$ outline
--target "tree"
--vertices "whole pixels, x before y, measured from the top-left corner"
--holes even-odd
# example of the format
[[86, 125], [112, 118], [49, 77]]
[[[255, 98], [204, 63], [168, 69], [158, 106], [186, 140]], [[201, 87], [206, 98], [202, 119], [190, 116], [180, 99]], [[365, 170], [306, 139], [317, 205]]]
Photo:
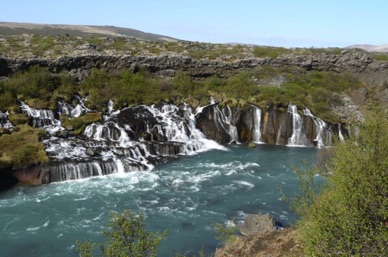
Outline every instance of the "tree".
[[311, 188], [306, 190], [307, 198], [302, 198], [296, 209], [301, 218], [298, 224], [300, 239], [304, 244], [307, 256], [385, 256], [388, 251], [388, 120], [387, 115], [380, 111], [361, 126], [358, 134], [349, 138], [346, 142], [340, 143], [330, 151], [335, 151], [333, 157], [328, 160], [325, 167], [319, 167], [317, 172], [329, 171], [326, 185], [316, 197], [311, 196], [312, 188], [311, 178], [305, 177], [303, 184]]
[[86, 257], [98, 256], [115, 257], [152, 257], [157, 256], [157, 248], [161, 241], [166, 236], [166, 231], [161, 234], [152, 232], [145, 230], [143, 221], [145, 220], [141, 214], [134, 215], [131, 211], [125, 211], [121, 214], [112, 212], [111, 216], [111, 220], [108, 225], [108, 229], [102, 232], [108, 240], [106, 242], [99, 244], [101, 254], [95, 254], [95, 248], [96, 244], [89, 241], [83, 242], [77, 242], [78, 248], [81, 256]]

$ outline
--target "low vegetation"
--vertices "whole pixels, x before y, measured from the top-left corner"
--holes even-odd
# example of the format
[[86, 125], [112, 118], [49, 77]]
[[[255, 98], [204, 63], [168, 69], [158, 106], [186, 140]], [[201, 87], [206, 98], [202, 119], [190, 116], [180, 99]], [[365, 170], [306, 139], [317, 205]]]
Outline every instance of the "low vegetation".
[[[297, 224], [299, 239], [303, 244], [306, 256], [385, 256], [388, 249], [388, 178], [387, 174], [388, 166], [388, 120], [384, 113], [378, 113], [367, 121], [356, 136], [351, 137], [343, 143], [338, 144], [336, 148], [330, 149], [332, 157], [323, 165], [314, 170], [309, 170], [299, 174], [302, 181], [302, 190], [304, 194], [297, 198], [293, 205], [301, 218]], [[317, 196], [313, 177], [315, 173], [324, 174], [328, 181]]]
[[11, 135], [5, 134], [0, 136], [0, 167], [8, 167], [12, 166], [16, 169], [21, 169], [28, 168], [32, 164], [36, 164], [48, 162], [48, 158], [44, 150], [43, 144], [41, 142], [41, 137], [45, 135], [45, 130], [35, 129], [26, 125], [20, 125], [19, 127], [20, 131], [12, 133]]
[[[296, 68], [292, 69], [264, 67], [249, 71], [245, 71], [228, 78], [222, 78], [214, 76], [201, 80], [194, 80], [183, 72], [178, 71], [173, 79], [155, 77], [143, 70], [137, 73], [126, 70], [121, 72], [109, 73], [103, 70], [93, 69], [88, 77], [80, 83], [73, 81], [70, 76], [64, 73], [53, 75], [45, 68], [33, 67], [29, 70], [17, 73], [12, 77], [0, 82], [0, 108], [3, 110], [17, 107], [17, 100], [22, 100], [33, 107], [38, 108], [48, 108], [55, 109], [58, 100], [64, 100], [71, 103], [75, 94], [87, 99], [86, 103], [89, 108], [99, 111], [105, 111], [107, 102], [110, 98], [115, 104], [115, 108], [145, 104], [153, 104], [162, 101], [187, 102], [194, 106], [208, 104], [210, 95], [220, 103], [233, 105], [256, 104], [263, 108], [273, 105], [279, 105], [285, 107], [291, 102], [302, 108], [307, 107], [326, 121], [336, 122], [337, 117], [330, 112], [330, 98], [333, 93], [339, 93], [361, 86], [360, 82], [350, 75], [343, 73], [307, 71]], [[281, 82], [276, 82], [277, 78], [281, 78]]]
[[[37, 34], [33, 35], [24, 34], [22, 35], [7, 35], [0, 38], [0, 52], [5, 56], [13, 58], [18, 57], [31, 58], [36, 57], [55, 58], [61, 56], [66, 56], [70, 54], [90, 54], [113, 55], [120, 55], [125, 54], [135, 56], [143, 56], [178, 55], [187, 56], [196, 59], [200, 59], [230, 61], [249, 58], [274, 58], [284, 56], [293, 56], [308, 55], [316, 53], [337, 54], [341, 52], [341, 48], [290, 48], [263, 46], [259, 46], [236, 44], [216, 44], [197, 42], [173, 41], [146, 41], [133, 38], [117, 37], [99, 37], [95, 35], [84, 35], [84, 36], [64, 34], [42, 36]], [[380, 58], [379, 54], [376, 58]]]

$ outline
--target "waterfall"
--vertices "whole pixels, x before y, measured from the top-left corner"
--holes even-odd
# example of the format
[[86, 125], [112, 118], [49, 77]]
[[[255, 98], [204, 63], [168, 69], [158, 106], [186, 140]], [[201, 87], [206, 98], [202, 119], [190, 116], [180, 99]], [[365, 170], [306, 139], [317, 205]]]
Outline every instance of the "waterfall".
[[292, 135], [288, 140], [288, 145], [291, 146], [305, 146], [306, 144], [306, 138], [303, 132], [303, 121], [302, 117], [298, 114], [296, 105], [289, 104], [287, 112], [291, 114], [292, 116], [292, 125], [293, 131]]
[[22, 113], [32, 118], [32, 127], [39, 128], [44, 128], [48, 133], [52, 134], [62, 129], [61, 127], [61, 123], [59, 120], [55, 119], [53, 111], [46, 109], [38, 109], [32, 108], [23, 102], [19, 101]]
[[236, 126], [235, 127], [232, 123], [233, 118], [233, 114], [228, 104], [223, 108], [223, 112], [225, 116], [225, 123], [228, 124], [229, 129], [228, 129], [230, 137], [231, 137], [231, 143], [233, 142], [238, 143], [238, 134]]
[[142, 168], [136, 165], [129, 163], [124, 163], [120, 160], [117, 160], [109, 162], [104, 162], [97, 160], [92, 161], [72, 163], [73, 162], [58, 163], [55, 165], [51, 163], [50, 170], [50, 182], [57, 182], [69, 180], [73, 180], [86, 178], [94, 176], [109, 175], [109, 174], [122, 173], [125, 171], [138, 171], [142, 169]]
[[110, 98], [107, 104], [108, 112], [110, 115], [113, 111], [114, 104], [112, 100]]
[[9, 121], [9, 114], [7, 110], [5, 113], [4, 113], [0, 111], [0, 128], [8, 129], [12, 129], [16, 127]]
[[338, 132], [339, 140], [342, 142], [346, 141], [344, 140], [344, 136], [342, 134], [341, 127], [341, 123], [338, 123]]
[[305, 115], [311, 118], [314, 122], [316, 130], [316, 138], [313, 140], [315, 141], [318, 148], [326, 147], [324, 146], [329, 142], [331, 142], [331, 136], [330, 132], [326, 123], [320, 119], [314, 116], [309, 109], [308, 110], [307, 108], [303, 110], [304, 114]]
[[102, 124], [98, 123], [94, 123], [86, 127], [84, 132], [83, 134], [87, 137], [94, 140], [99, 141], [106, 141], [119, 143], [119, 145], [123, 147], [132, 145], [129, 137], [124, 128], [121, 127], [116, 123], [112, 121], [108, 121], [107, 123]]
[[[49, 173], [45, 178], [51, 181], [59, 181], [133, 171], [152, 170], [155, 164], [162, 162], [178, 155], [190, 155], [212, 149], [226, 149], [214, 141], [207, 139], [197, 127], [201, 127], [200, 123], [207, 121], [208, 127], [207, 131], [211, 131], [216, 139], [224, 143], [238, 142], [238, 133], [235, 124], [236, 120], [246, 119], [249, 115], [238, 117], [243, 112], [239, 112], [234, 116], [230, 107], [226, 106], [221, 110], [216, 104], [205, 107], [198, 107], [194, 116], [191, 107], [186, 104], [177, 105], [171, 104], [164, 104], [160, 106], [140, 106], [113, 111], [113, 103], [111, 99], [107, 104], [107, 110], [102, 121], [89, 124], [84, 130], [82, 134], [76, 135], [72, 131], [62, 127], [60, 121], [56, 119], [52, 111], [32, 108], [20, 101], [22, 112], [30, 117], [34, 126], [43, 128], [51, 134], [44, 139], [45, 150], [51, 161], [49, 165]], [[304, 130], [305, 124], [295, 105], [289, 104], [287, 115], [281, 114], [286, 117], [278, 133], [279, 138], [281, 134], [281, 144], [288, 143], [289, 146], [304, 146], [308, 144]], [[322, 147], [331, 140], [331, 131], [327, 124], [311, 114], [309, 110], [305, 108], [304, 113], [314, 121], [316, 130], [316, 141], [318, 147]], [[252, 124], [252, 140], [257, 143], [262, 142], [262, 110], [256, 106], [252, 106], [252, 123], [244, 120], [245, 124]], [[62, 101], [58, 102], [57, 114], [66, 114], [70, 118], [82, 115], [89, 111], [79, 98], [78, 103], [75, 107]], [[4, 127], [6, 114], [2, 114], [0, 126]], [[339, 125], [339, 137], [342, 138], [341, 129]], [[53, 133], [54, 129], [60, 130], [60, 133]], [[206, 117], [198, 119], [200, 113]]]
[[254, 127], [252, 135], [252, 141], [256, 143], [261, 143], [261, 116], [262, 114], [261, 109], [255, 106], [251, 106], [253, 107], [254, 114], [253, 115], [253, 127]]

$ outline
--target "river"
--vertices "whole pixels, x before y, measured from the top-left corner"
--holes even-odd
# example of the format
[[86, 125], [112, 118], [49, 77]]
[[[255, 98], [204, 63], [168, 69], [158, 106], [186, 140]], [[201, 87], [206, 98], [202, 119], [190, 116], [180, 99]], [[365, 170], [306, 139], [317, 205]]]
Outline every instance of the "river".
[[191, 156], [184, 156], [156, 166], [152, 171], [131, 172], [56, 183], [40, 186], [19, 186], [0, 194], [0, 242], [1, 256], [11, 257], [28, 256], [78, 256], [75, 244], [76, 240], [83, 241], [87, 239], [98, 242], [104, 239], [101, 231], [106, 228], [111, 211], [120, 212], [124, 210], [130, 210], [144, 214], [147, 229], [160, 232], [167, 230], [167, 236], [162, 242], [159, 248], [159, 256], [171, 256], [178, 252], [190, 255], [197, 254], [202, 247], [206, 254], [213, 253], [219, 243], [215, 239], [216, 233], [213, 228], [215, 223], [227, 224], [233, 221], [241, 222], [245, 215], [252, 213], [271, 213], [279, 225], [288, 226], [293, 216], [286, 203], [280, 200], [280, 186], [288, 196], [294, 194], [297, 189], [297, 179], [291, 168], [293, 164], [299, 166], [306, 160], [312, 162], [321, 150], [313, 148], [259, 145], [252, 150], [245, 145], [235, 145], [223, 150], [217, 149], [204, 152]]

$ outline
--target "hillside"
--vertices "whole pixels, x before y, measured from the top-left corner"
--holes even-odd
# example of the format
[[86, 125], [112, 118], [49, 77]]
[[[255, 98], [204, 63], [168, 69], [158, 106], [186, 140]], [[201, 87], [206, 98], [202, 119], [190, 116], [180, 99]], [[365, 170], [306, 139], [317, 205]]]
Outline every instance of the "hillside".
[[358, 45], [354, 45], [347, 47], [350, 48], [357, 48], [365, 50], [369, 52], [384, 53], [388, 53], [388, 44], [378, 45], [360, 44], [356, 44]]
[[176, 39], [166, 36], [143, 32], [143, 31], [127, 28], [118, 27], [112, 26], [99, 26], [77, 25], [46, 24], [21, 23], [7, 22], [0, 22], [0, 35], [8, 36], [12, 35], [31, 34], [36, 34], [44, 36], [62, 36], [66, 35], [73, 36], [105, 36], [118, 37], [133, 38], [150, 41], [176, 41]]

